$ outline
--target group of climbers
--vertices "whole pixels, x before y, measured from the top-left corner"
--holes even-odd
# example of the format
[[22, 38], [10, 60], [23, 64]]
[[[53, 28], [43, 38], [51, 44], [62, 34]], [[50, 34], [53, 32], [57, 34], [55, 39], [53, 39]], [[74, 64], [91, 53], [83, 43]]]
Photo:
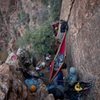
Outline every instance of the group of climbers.
[[[55, 100], [59, 99], [62, 100], [65, 98], [68, 98], [70, 100], [79, 100], [80, 96], [82, 96], [84, 91], [86, 91], [90, 89], [91, 85], [90, 83], [80, 82], [80, 78], [79, 78], [77, 69], [74, 67], [70, 67], [68, 71], [68, 75], [66, 76], [64, 76], [63, 69], [67, 69], [67, 64], [65, 62], [66, 50], [66, 33], [68, 30], [68, 23], [65, 21], [61, 20], [60, 22], [57, 22], [52, 25], [56, 38], [59, 38], [61, 44], [56, 56], [54, 60], [52, 62], [51, 59], [52, 61], [51, 55], [53, 54], [49, 54], [49, 53], [45, 55], [45, 60], [41, 62], [37, 63], [36, 58], [33, 56], [34, 57], [30, 58], [30, 53], [25, 49], [19, 48], [16, 54], [17, 55], [12, 56], [12, 60], [17, 59], [16, 56], [17, 56], [20, 62], [19, 64], [20, 66], [21, 67], [15, 69], [23, 74], [24, 83], [30, 91], [31, 93], [36, 92], [39, 87], [42, 82], [43, 84], [43, 77], [45, 80], [43, 73], [40, 73], [42, 69], [46, 69], [51, 75], [50, 79], [47, 78], [48, 82], [48, 84], [46, 84], [46, 89], [48, 92], [49, 93], [54, 95]], [[58, 30], [60, 25], [60, 33]], [[49, 63], [47, 66], [46, 63]]]
[[[82, 82], [81, 83], [80, 78], [78, 74], [79, 74], [76, 68], [74, 67], [70, 67], [68, 73], [67, 77], [66, 75], [64, 80], [64, 76], [62, 70], [65, 67], [63, 67], [65, 63], [64, 62], [65, 57], [64, 56], [64, 50], [67, 49], [63, 47], [66, 46], [66, 42], [64, 39], [66, 38], [66, 35], [65, 35], [65, 38], [62, 37], [64, 37], [64, 33], [67, 34], [66, 33], [68, 30], [68, 23], [65, 21], [61, 20], [60, 23], [58, 23], [58, 22], [53, 25], [53, 29], [55, 29], [55, 31], [53, 32], [57, 32], [58, 29], [57, 26], [59, 24], [60, 28], [59, 30], [61, 31], [57, 33], [58, 34], [54, 36], [58, 37], [61, 41], [62, 39], [62, 43], [59, 50], [57, 54], [56, 59], [54, 59], [54, 65], [51, 67], [53, 67], [53, 71], [52, 75], [54, 75], [54, 73], [57, 73], [53, 79], [52, 80], [50, 85], [49, 83], [49, 86], [47, 88], [50, 94], [51, 92], [54, 95], [55, 99], [59, 99], [63, 100], [64, 98], [68, 98], [70, 100], [81, 100], [79, 99], [83, 96], [84, 92], [89, 91], [91, 87], [91, 84], [90, 83]], [[65, 43], [64, 45], [64, 40], [65, 42]], [[58, 74], [57, 72], [58, 69]], [[55, 25], [55, 28], [54, 27]], [[66, 54], [66, 51], [65, 52]]]

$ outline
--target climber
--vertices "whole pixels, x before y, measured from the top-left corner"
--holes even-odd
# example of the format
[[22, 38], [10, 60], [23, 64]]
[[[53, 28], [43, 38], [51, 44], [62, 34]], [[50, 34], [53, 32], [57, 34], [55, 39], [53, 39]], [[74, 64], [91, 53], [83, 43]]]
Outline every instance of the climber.
[[[92, 84], [91, 83], [83, 82], [76, 82], [76, 84], [75, 82], [73, 86], [70, 86], [70, 87], [67, 92], [68, 93], [66, 93], [70, 100], [80, 100], [80, 98], [83, 98], [85, 97], [91, 88]], [[82, 100], [83, 100], [84, 99], [82, 99]]]
[[60, 40], [61, 41], [63, 37], [64, 33], [68, 31], [68, 22], [63, 20], [60, 20], [59, 27], [60, 27], [60, 31], [58, 35], [58, 37]]
[[67, 31], [68, 31], [68, 22], [63, 20], [60, 20], [61, 27], [60, 28], [60, 32], [63, 33]]
[[53, 94], [56, 100], [58, 99], [63, 100], [64, 98], [64, 86], [63, 75], [62, 71], [60, 71], [51, 84], [50, 83], [47, 87], [48, 92]]
[[74, 83], [78, 81], [78, 75], [77, 71], [75, 67], [71, 67], [69, 70], [69, 75], [68, 73], [67, 81], [70, 86], [74, 85]]
[[79, 78], [78, 73], [75, 67], [71, 67], [69, 70], [68, 76], [66, 80], [65, 86], [65, 90], [64, 91], [66, 96], [67, 94], [67, 97], [71, 100], [78, 100], [78, 98], [79, 98], [83, 95], [85, 91], [90, 89], [91, 86], [90, 83], [82, 82], [80, 82]]
[[65, 83], [65, 90], [64, 91], [66, 96], [70, 98], [70, 97], [72, 94], [71, 95], [72, 91], [72, 88], [74, 84], [78, 81], [78, 75], [75, 67], [70, 67], [67, 77]]

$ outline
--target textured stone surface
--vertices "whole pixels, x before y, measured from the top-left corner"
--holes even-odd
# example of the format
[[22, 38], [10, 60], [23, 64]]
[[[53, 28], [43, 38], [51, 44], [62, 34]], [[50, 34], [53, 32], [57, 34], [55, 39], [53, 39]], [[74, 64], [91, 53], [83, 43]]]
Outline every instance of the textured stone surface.
[[[72, 6], [70, 10], [72, 12], [69, 12], [70, 14], [68, 22], [69, 26], [69, 30], [67, 36], [67, 60], [68, 66], [76, 66], [78, 69], [82, 74], [82, 80], [86, 81], [93, 80], [93, 81], [95, 84], [94, 86], [93, 84], [92, 92], [87, 100], [99, 100], [100, 96], [100, 60], [100, 22], [100, 0], [70, 0], [63, 0], [63, 3], [62, 8], [63, 8], [64, 14], [61, 15], [61, 19], [62, 18], [67, 21], [68, 15], [67, 9], [68, 11], [70, 4], [69, 6], [65, 5], [67, 1], [71, 2], [73, 1], [73, 4], [70, 6]], [[67, 6], [65, 7], [63, 7], [63, 6]]]
[[71, 0], [62, 0], [62, 6], [60, 15], [60, 19], [67, 20], [70, 12], [71, 4], [72, 4]]
[[23, 74], [19, 71], [18, 71], [15, 69], [19, 67], [18, 62], [18, 58], [17, 60], [15, 56], [14, 58], [16, 59], [12, 59], [11, 60], [12, 56], [14, 56], [14, 53], [10, 54], [12, 55], [9, 55], [6, 61], [7, 62], [1, 65], [0, 66], [0, 100], [7, 100], [5, 99], [10, 100], [34, 100], [32, 99], [37, 100], [54, 100], [54, 99], [53, 95], [49, 95], [46, 89], [46, 85], [44, 85], [42, 80], [39, 79], [40, 82], [41, 80], [39, 87], [35, 93], [31, 93], [27, 87], [26, 86], [24, 82]]
[[37, 27], [41, 25], [48, 17], [48, 10], [46, 6], [42, 3], [42, 0], [33, 1], [35, 0], [31, 1], [33, 0], [28, 0], [24, 1], [26, 0], [21, 0], [22, 4], [22, 7], [26, 14], [29, 14], [29, 18], [30, 20], [29, 24], [29, 28], [32, 30]]
[[[5, 61], [5, 60], [7, 56], [7, 52], [9, 52], [11, 48], [12, 49], [16, 49], [16, 47], [12, 48], [13, 43], [9, 42], [10, 40], [14, 38], [16, 39], [21, 36], [23, 36], [26, 32], [26, 31], [28, 28], [32, 30], [34, 30], [34, 28], [39, 27], [42, 23], [48, 19], [48, 8], [43, 4], [42, 0], [36, 0], [38, 1], [30, 0], [6, 0], [8, 1], [4, 0], [0, 0], [0, 59], [1, 61]], [[4, 54], [5, 52], [5, 56]]]
[[10, 70], [8, 65], [7, 64], [4, 64], [0, 65], [0, 100], [4, 100], [6, 97], [9, 90], [9, 72]]

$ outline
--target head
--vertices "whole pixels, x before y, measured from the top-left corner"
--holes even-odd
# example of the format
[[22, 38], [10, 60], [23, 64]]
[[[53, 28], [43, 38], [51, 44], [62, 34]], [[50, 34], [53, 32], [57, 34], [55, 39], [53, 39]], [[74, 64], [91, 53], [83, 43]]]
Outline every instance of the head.
[[75, 67], [71, 67], [69, 71], [70, 74], [76, 74], [77, 72]]

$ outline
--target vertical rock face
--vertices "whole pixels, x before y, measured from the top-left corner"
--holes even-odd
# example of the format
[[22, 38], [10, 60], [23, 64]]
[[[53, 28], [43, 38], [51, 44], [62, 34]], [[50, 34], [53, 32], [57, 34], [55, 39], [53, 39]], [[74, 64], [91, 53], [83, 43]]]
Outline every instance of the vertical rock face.
[[[43, 0], [0, 0], [0, 58], [1, 61], [3, 61], [7, 58], [5, 56], [6, 56], [8, 51], [6, 50], [9, 50], [9, 46], [8, 44], [10, 40], [10, 39], [14, 38], [18, 38], [19, 36], [23, 36], [25, 33], [27, 29], [35, 30], [33, 29], [39, 26], [45, 21], [48, 19], [48, 10], [46, 6], [42, 1]], [[2, 60], [2, 56], [1, 54], [4, 54], [6, 52], [6, 54], [3, 59]], [[4, 50], [5, 52], [3, 52]]]
[[[96, 84], [94, 86], [93, 84], [92, 92], [90, 96], [87, 100], [99, 100], [100, 96], [100, 60], [100, 22], [100, 0], [63, 0], [62, 8], [61, 19], [68, 20], [69, 28], [69, 30], [67, 36], [67, 51], [68, 61], [67, 61], [69, 66], [76, 66], [78, 69], [82, 74], [83, 80], [85, 81], [94, 80], [92, 81]], [[69, 20], [68, 18], [69, 15]], [[66, 4], [67, 2], [67, 6]]]
[[4, 100], [8, 92], [9, 88], [9, 66], [7, 64], [4, 64], [0, 65], [0, 100]]
[[42, 0], [38, 0], [36, 1], [32, 0], [28, 0], [24, 1], [26, 0], [21, 0], [22, 4], [23, 11], [25, 11], [25, 13], [29, 15], [29, 19], [30, 19], [29, 23], [29, 27], [31, 30], [35, 27], [37, 27], [41, 25], [48, 17], [48, 12], [47, 8], [42, 2]]

